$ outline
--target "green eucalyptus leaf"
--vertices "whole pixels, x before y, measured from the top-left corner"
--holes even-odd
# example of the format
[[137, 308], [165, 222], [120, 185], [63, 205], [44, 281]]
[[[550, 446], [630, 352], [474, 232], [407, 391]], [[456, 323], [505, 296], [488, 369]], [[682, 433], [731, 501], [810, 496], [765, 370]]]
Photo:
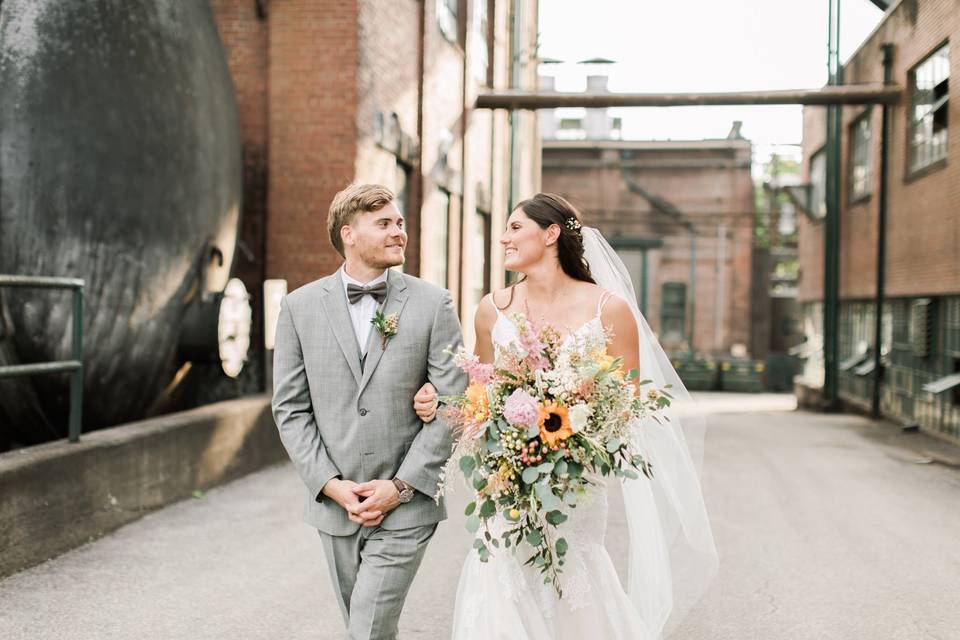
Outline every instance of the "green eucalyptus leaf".
[[529, 485], [537, 481], [539, 474], [537, 468], [533, 467], [526, 467], [522, 473], [521, 477], [524, 483]]
[[557, 510], [553, 510], [546, 513], [545, 517], [548, 523], [552, 525], [556, 526], [566, 521], [568, 518], [565, 514]]
[[467, 518], [465, 525], [467, 530], [472, 534], [476, 534], [480, 527], [480, 519], [477, 514], [473, 514]]
[[460, 458], [459, 463], [460, 468], [464, 475], [468, 477], [471, 476], [477, 465], [475, 457], [472, 455], [468, 456], [464, 456]]
[[537, 497], [541, 503], [543, 508], [548, 510], [555, 509], [560, 506], [560, 501], [552, 491], [551, 487], [543, 481], [535, 485], [535, 492]]
[[469, 516], [473, 514], [477, 506], [475, 501], [471, 501], [466, 507], [463, 513], [467, 516]]
[[480, 509], [480, 518], [488, 518], [493, 516], [496, 512], [496, 506], [493, 500], [487, 499], [482, 505]]
[[539, 473], [543, 474], [547, 474], [551, 473], [554, 469], [554, 463], [548, 461], [541, 464], [536, 468]]

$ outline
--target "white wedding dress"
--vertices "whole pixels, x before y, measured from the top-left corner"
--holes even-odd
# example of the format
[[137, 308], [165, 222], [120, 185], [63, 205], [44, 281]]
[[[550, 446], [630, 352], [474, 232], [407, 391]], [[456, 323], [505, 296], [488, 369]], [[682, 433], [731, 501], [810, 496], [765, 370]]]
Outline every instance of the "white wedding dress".
[[[671, 633], [699, 599], [717, 572], [718, 558], [700, 484], [705, 420], [636, 305], [636, 297], [627, 269], [597, 229], [583, 228], [585, 256], [597, 284], [626, 301], [635, 317], [640, 339], [640, 379], [650, 379], [657, 388], [669, 387], [673, 400], [662, 421], [638, 421], [633, 435], [637, 447], [652, 465], [653, 477], [624, 481], [621, 486], [629, 537], [626, 589], [621, 583], [604, 544], [608, 514], [608, 494], [602, 477], [584, 501], [566, 512], [569, 518], [557, 528], [570, 545], [560, 575], [563, 597], [559, 599], [539, 569], [523, 564], [534, 552], [524, 541], [519, 548], [493, 549], [486, 564], [473, 549], [465, 560], [457, 591], [452, 640], [660, 640]], [[519, 338], [514, 323], [499, 312], [490, 337], [496, 349]], [[566, 340], [605, 340], [600, 315], [603, 296], [593, 319], [569, 334]], [[499, 513], [492, 521], [493, 534], [498, 536], [510, 525]]]
[[[604, 545], [608, 513], [607, 491], [602, 477], [595, 479], [598, 483], [576, 507], [568, 510], [569, 519], [557, 527], [557, 537], [565, 537], [570, 547], [560, 574], [563, 597], [558, 599], [552, 584], [544, 584], [544, 574], [537, 568], [522, 564], [535, 552], [525, 541], [519, 548], [494, 549], [488, 562], [483, 564], [474, 550], [469, 553], [462, 571], [457, 595], [453, 632], [453, 640], [578, 640], [592, 638], [608, 640], [654, 640], [621, 585], [617, 572]], [[491, 336], [495, 349], [518, 338], [515, 325], [499, 311]], [[564, 343], [581, 339], [604, 342], [604, 333], [599, 314], [569, 335]], [[490, 532], [497, 537], [511, 526], [501, 515], [497, 515]]]

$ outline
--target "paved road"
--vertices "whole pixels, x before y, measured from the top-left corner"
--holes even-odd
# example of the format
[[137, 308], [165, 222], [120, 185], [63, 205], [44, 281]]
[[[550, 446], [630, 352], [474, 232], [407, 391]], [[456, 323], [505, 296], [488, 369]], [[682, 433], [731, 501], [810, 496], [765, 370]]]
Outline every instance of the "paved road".
[[[792, 399], [785, 396], [704, 395], [700, 399], [712, 415], [707, 449], [706, 494], [721, 555], [721, 571], [709, 593], [674, 637], [686, 640], [955, 639], [960, 632], [960, 471], [930, 462], [932, 456], [916, 451], [938, 446], [923, 435], [907, 436], [856, 417], [818, 415], [791, 411]], [[316, 532], [299, 523], [300, 484], [291, 467], [285, 465], [260, 472], [195, 499], [158, 511], [100, 540], [0, 582], [0, 639], [250, 638], [339, 640], [342, 632]], [[471, 542], [458, 516], [439, 528], [412, 591], [400, 624], [404, 639], [447, 639], [458, 570]], [[614, 513], [607, 540], [617, 565], [623, 565], [623, 514]], [[460, 495], [451, 511], [464, 502]]]

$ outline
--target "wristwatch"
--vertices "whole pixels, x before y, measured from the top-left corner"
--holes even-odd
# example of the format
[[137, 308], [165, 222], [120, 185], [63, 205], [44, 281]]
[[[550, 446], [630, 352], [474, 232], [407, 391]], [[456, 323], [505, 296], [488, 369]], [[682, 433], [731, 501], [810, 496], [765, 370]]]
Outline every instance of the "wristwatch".
[[410, 502], [414, 496], [414, 490], [402, 480], [398, 478], [394, 478], [392, 481], [399, 492], [399, 503], [404, 504]]

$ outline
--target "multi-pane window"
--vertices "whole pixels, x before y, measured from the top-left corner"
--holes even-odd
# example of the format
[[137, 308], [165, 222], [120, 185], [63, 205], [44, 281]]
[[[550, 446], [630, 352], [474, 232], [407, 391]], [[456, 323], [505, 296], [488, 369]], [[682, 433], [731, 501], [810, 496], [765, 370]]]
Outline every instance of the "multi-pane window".
[[449, 223], [451, 211], [451, 194], [444, 190], [439, 190], [432, 200], [432, 206], [426, 207], [426, 214], [423, 227], [424, 246], [421, 255], [421, 274], [424, 279], [440, 287], [447, 287], [449, 252]]
[[857, 200], [868, 196], [871, 192], [873, 167], [872, 138], [872, 125], [870, 112], [868, 111], [852, 122], [850, 141], [850, 200]]
[[398, 161], [395, 170], [395, 200], [397, 207], [402, 215], [406, 216], [408, 212], [409, 188], [411, 169], [404, 164]]
[[809, 209], [808, 213], [815, 219], [823, 219], [826, 215], [826, 149], [822, 148], [811, 156], [809, 170], [810, 180]]
[[472, 241], [472, 255], [474, 262], [469, 271], [469, 276], [473, 293], [473, 299], [477, 304], [486, 293], [490, 292], [490, 278], [489, 261], [491, 250], [491, 238], [492, 232], [491, 217], [489, 213], [477, 209], [475, 213], [474, 230]]
[[661, 341], [669, 343], [681, 342], [685, 336], [686, 283], [667, 282], [662, 285], [661, 302]]
[[909, 170], [914, 171], [922, 169], [946, 157], [948, 137], [948, 119], [949, 45], [945, 45], [933, 53], [915, 68], [911, 74], [911, 99], [909, 153]]
[[438, 25], [445, 38], [452, 43], [459, 43], [459, 6], [460, 0], [437, 0], [437, 17]]
[[492, 78], [490, 61], [491, 55], [491, 38], [489, 17], [490, 9], [490, 0], [475, 0], [473, 5], [474, 9], [472, 24], [475, 43], [472, 48], [472, 56], [474, 76], [477, 81], [487, 86], [492, 86]]

